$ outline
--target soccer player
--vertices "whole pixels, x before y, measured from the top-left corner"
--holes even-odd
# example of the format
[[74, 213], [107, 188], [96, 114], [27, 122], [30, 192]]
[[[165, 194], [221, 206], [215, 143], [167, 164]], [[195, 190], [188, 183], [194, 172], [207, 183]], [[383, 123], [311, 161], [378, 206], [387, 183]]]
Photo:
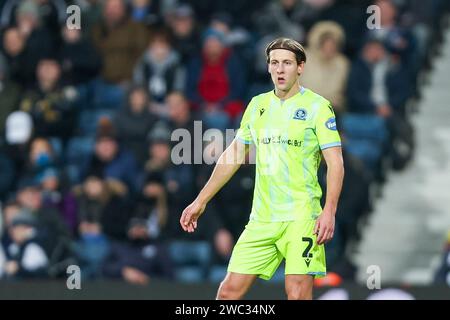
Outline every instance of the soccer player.
[[[195, 200], [182, 213], [180, 224], [185, 231], [194, 233], [199, 218], [210, 200], [233, 175], [244, 161], [251, 143], [256, 146], [256, 175], [253, 201], [250, 219], [233, 250], [226, 277], [219, 286], [217, 299], [239, 299], [243, 297], [257, 277], [269, 280], [285, 258], [285, 288], [288, 299], [312, 299], [313, 277], [323, 277], [326, 273], [324, 243], [332, 239], [335, 225], [335, 214], [342, 185], [344, 171], [340, 137], [336, 127], [335, 115], [329, 101], [308, 89], [299, 85], [299, 79], [306, 61], [305, 51], [301, 44], [291, 39], [280, 38], [271, 42], [266, 49], [268, 69], [275, 87], [272, 91], [254, 97], [246, 108], [236, 137], [220, 157], [210, 178]], [[327, 183], [326, 202], [322, 210], [320, 202], [322, 192], [317, 179], [317, 172], [321, 159], [321, 153], [327, 165]]]

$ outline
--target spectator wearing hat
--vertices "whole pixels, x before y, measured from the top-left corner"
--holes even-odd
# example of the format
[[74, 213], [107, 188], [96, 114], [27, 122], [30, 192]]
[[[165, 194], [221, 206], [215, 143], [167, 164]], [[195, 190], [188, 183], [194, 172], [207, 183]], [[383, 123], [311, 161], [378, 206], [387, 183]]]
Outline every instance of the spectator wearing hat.
[[27, 178], [29, 179], [21, 179], [18, 186], [15, 198], [18, 204], [23, 208], [27, 209], [33, 216], [36, 220], [42, 245], [48, 256], [52, 256], [55, 252], [69, 240], [69, 231], [59, 211], [53, 207], [45, 206], [43, 200], [42, 189], [38, 181], [35, 179]]
[[36, 178], [42, 189], [43, 206], [57, 209], [61, 215], [71, 235], [75, 234], [77, 225], [77, 210], [75, 197], [71, 191], [63, 184], [61, 172], [55, 168], [50, 167], [41, 171]]
[[191, 62], [188, 68], [186, 94], [191, 102], [203, 113], [202, 117], [208, 127], [217, 128], [224, 130], [230, 125], [229, 121], [240, 113], [243, 108], [243, 104], [242, 100], [245, 92], [245, 74], [239, 58], [233, 54], [232, 50], [226, 46], [223, 33], [210, 28], [203, 35], [203, 46], [201, 55], [194, 58]]
[[148, 134], [152, 129], [157, 120], [157, 116], [150, 111], [152, 105], [147, 90], [141, 86], [135, 86], [130, 89], [125, 106], [118, 112], [113, 121], [114, 125], [117, 130], [117, 135], [119, 140], [126, 143], [128, 150], [131, 151], [138, 162], [140, 166], [144, 163], [147, 155], [146, 149], [147, 143], [147, 138]]
[[167, 16], [167, 24], [169, 27], [172, 34], [174, 49], [181, 54], [181, 61], [184, 66], [199, 52], [201, 47], [200, 40], [200, 34], [194, 11], [188, 4], [181, 4], [171, 11]]
[[[185, 70], [180, 61], [180, 56], [172, 47], [171, 41], [167, 32], [161, 31], [153, 34], [146, 51], [134, 69], [134, 82], [138, 84], [146, 87], [155, 104], [162, 104], [166, 95], [171, 91], [176, 90], [180, 91], [184, 90], [185, 84]], [[161, 116], [165, 116], [164, 110], [158, 112]]]
[[40, 15], [38, 6], [35, 1], [31, 0], [21, 1], [16, 12], [16, 27], [20, 36], [24, 42], [24, 46], [22, 50], [20, 50], [20, 59], [21, 65], [17, 67], [21, 69], [20, 82], [25, 88], [29, 88], [33, 86], [36, 79], [35, 71], [39, 61], [45, 57], [50, 56], [56, 52], [56, 41], [50, 32], [43, 25], [43, 21]]
[[6, 279], [15, 279], [45, 277], [47, 276], [47, 268], [49, 264], [49, 260], [45, 251], [38, 238], [37, 222], [34, 216], [25, 209], [21, 209], [19, 213], [13, 217], [11, 222], [7, 229], [12, 242], [6, 249], [6, 256], [7, 260], [4, 268]]
[[224, 35], [224, 40], [228, 47], [232, 47], [235, 53], [247, 61], [252, 61], [254, 52], [254, 45], [253, 40], [250, 34], [247, 30], [242, 27], [234, 25], [234, 21], [233, 17], [230, 13], [226, 12], [217, 12], [212, 15], [211, 20], [209, 26], [213, 29], [223, 33]]
[[346, 101], [345, 102], [346, 90], [346, 86], [350, 69], [350, 62], [341, 52], [345, 39], [344, 31], [341, 26], [334, 22], [328, 21], [320, 22], [313, 26], [308, 35], [308, 62], [300, 79], [302, 85], [316, 92], [329, 100], [335, 111], [339, 113], [345, 111]]

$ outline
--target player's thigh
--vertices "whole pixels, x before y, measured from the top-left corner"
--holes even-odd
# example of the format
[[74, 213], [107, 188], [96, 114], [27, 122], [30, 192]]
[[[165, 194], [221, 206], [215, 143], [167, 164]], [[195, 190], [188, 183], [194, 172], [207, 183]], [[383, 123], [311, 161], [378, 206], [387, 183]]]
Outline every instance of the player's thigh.
[[277, 243], [278, 248], [285, 258], [286, 260], [286, 265], [285, 274], [301, 275], [324, 276], [326, 273], [326, 265], [324, 245], [318, 245], [316, 236], [314, 233], [315, 220], [308, 219], [303, 221], [294, 221], [289, 224], [284, 235]]
[[265, 279], [269, 279], [281, 262], [283, 257], [279, 252], [275, 244], [279, 233], [282, 228], [282, 223], [264, 223], [251, 221], [247, 226], [234, 247], [228, 268], [228, 271], [233, 273], [258, 275]]

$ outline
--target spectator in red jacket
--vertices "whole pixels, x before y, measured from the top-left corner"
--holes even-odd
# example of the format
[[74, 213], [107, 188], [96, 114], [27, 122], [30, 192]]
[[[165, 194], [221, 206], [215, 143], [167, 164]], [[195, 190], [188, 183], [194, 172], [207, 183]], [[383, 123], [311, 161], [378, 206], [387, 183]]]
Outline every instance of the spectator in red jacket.
[[201, 55], [194, 58], [191, 62], [188, 69], [188, 78], [186, 84], [186, 93], [191, 102], [203, 112], [203, 119], [207, 126], [215, 128], [224, 129], [229, 125], [229, 120], [239, 114], [243, 108], [243, 95], [245, 91], [245, 77], [244, 70], [238, 57], [234, 55], [232, 50], [226, 46], [223, 34], [215, 29], [208, 29], [203, 36], [203, 45]]

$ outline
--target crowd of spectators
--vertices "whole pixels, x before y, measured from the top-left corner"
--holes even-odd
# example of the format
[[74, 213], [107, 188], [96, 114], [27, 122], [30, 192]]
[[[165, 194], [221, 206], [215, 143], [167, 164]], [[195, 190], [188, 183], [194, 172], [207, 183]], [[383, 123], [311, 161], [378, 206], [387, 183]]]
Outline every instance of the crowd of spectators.
[[[336, 112], [343, 142], [346, 174], [337, 219], [335, 238], [327, 247], [328, 269], [347, 279], [353, 279], [354, 271], [348, 258], [348, 247], [359, 238], [361, 221], [371, 211], [372, 187], [385, 181], [390, 168], [401, 169], [406, 166], [414, 151], [413, 129], [408, 120], [408, 105], [420, 96], [420, 75], [430, 67], [435, 48], [441, 40], [440, 18], [445, 10], [446, 1], [392, 0], [263, 0], [259, 1], [223, 0], [102, 0], [0, 0], [1, 50], [0, 55], [0, 194], [2, 217], [0, 255], [0, 279], [66, 276], [67, 265], [80, 264], [84, 279], [121, 278], [136, 284], [146, 284], [152, 276], [187, 282], [222, 280], [233, 246], [249, 217], [254, 181], [254, 166], [245, 164], [209, 205], [196, 233], [186, 235], [179, 226], [180, 213], [206, 182], [214, 164], [175, 164], [171, 161], [172, 131], [183, 127], [194, 136], [194, 120], [202, 121], [202, 130], [237, 128], [243, 111], [251, 96], [272, 89], [263, 49], [275, 36], [291, 37], [306, 45], [307, 61], [301, 84], [330, 100]], [[81, 7], [81, 29], [68, 29], [66, 9], [71, 3]], [[380, 28], [368, 28], [366, 7], [376, 4], [380, 11]], [[218, 158], [214, 142], [201, 144], [209, 163]], [[326, 167], [322, 166], [318, 176], [324, 189]]]

